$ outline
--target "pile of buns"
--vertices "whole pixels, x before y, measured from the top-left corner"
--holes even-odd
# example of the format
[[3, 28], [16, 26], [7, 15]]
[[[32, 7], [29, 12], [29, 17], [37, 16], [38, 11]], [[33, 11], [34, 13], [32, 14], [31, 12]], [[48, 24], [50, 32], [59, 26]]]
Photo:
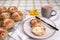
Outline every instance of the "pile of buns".
[[15, 6], [11, 6], [8, 8], [7, 8], [4, 6], [0, 6], [0, 39], [1, 39], [5, 38], [8, 34], [8, 29], [15, 27], [14, 26], [14, 24], [15, 22], [23, 19], [23, 13], [20, 11], [17, 10], [19, 9]]
[[46, 33], [46, 28], [42, 25], [42, 21], [38, 19], [32, 19], [30, 22], [31, 27], [32, 29], [32, 33], [35, 35], [40, 36], [44, 35], [45, 31]]

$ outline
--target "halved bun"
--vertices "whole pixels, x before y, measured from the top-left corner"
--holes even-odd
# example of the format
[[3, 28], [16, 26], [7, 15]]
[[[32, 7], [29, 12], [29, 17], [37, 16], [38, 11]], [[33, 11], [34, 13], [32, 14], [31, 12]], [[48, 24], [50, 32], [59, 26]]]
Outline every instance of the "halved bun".
[[42, 24], [42, 21], [38, 19], [33, 19], [30, 21], [30, 25], [33, 27], [37, 27], [35, 26], [40, 25]]
[[40, 36], [44, 35], [44, 34], [46, 31], [45, 27], [41, 26], [37, 26], [33, 28], [32, 29], [32, 33], [38, 36]]

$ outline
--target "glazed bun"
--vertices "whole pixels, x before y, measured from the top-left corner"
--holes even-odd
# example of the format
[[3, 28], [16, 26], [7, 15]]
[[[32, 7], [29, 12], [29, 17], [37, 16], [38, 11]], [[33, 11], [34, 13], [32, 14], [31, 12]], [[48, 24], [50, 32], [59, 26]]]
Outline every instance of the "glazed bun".
[[0, 6], [0, 13], [3, 12], [7, 11], [7, 8], [4, 6]]
[[10, 18], [10, 13], [8, 12], [2, 12], [0, 15], [0, 19], [5, 19]]
[[14, 20], [12, 19], [4, 19], [1, 24], [1, 25], [7, 29], [9, 29], [13, 27], [14, 25]]
[[8, 33], [6, 29], [0, 27], [0, 38], [1, 40], [6, 38], [8, 35]]
[[18, 12], [14, 12], [12, 15], [12, 19], [16, 21], [22, 20], [23, 18], [23, 13], [20, 11], [16, 11]]
[[38, 26], [33, 28], [32, 29], [32, 33], [35, 35], [40, 36], [44, 35], [44, 34], [46, 31], [45, 27], [41, 26], [42, 27]]
[[33, 27], [35, 27], [42, 24], [42, 21], [38, 19], [33, 19], [30, 21], [30, 25]]
[[8, 11], [12, 13], [18, 11], [17, 7], [15, 6], [10, 6], [8, 9]]

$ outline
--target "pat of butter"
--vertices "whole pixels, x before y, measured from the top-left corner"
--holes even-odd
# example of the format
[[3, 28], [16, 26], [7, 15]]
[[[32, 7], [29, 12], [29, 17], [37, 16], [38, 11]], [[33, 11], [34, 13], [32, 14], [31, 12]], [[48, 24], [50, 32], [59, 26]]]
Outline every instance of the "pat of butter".
[[38, 9], [33, 8], [33, 9], [29, 11], [29, 15], [34, 16], [38, 16], [39, 14], [37, 10]]

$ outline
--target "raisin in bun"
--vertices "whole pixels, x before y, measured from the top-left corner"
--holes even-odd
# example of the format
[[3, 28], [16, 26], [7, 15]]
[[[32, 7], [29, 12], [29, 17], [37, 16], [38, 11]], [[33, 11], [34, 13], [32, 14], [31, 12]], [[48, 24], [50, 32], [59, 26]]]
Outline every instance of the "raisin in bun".
[[20, 11], [16, 11], [18, 12], [14, 12], [12, 15], [12, 19], [16, 21], [22, 20], [23, 18], [23, 13]]
[[0, 15], [0, 19], [3, 19], [10, 18], [10, 13], [8, 12], [2, 12]]
[[13, 28], [14, 24], [14, 20], [12, 19], [4, 19], [1, 24], [4, 28], [8, 29]]
[[10, 6], [8, 9], [8, 11], [12, 13], [18, 11], [17, 7], [15, 6]]
[[0, 6], [0, 13], [3, 12], [7, 11], [7, 8], [4, 6]]
[[35, 27], [42, 24], [42, 21], [38, 19], [32, 19], [30, 22], [31, 27]]
[[0, 28], [0, 38], [1, 40], [6, 38], [8, 35], [8, 34], [7, 30], [1, 27]]
[[44, 35], [44, 34], [46, 31], [45, 27], [41, 26], [37, 26], [37, 27], [32, 28], [32, 33], [35, 35], [40, 36]]

